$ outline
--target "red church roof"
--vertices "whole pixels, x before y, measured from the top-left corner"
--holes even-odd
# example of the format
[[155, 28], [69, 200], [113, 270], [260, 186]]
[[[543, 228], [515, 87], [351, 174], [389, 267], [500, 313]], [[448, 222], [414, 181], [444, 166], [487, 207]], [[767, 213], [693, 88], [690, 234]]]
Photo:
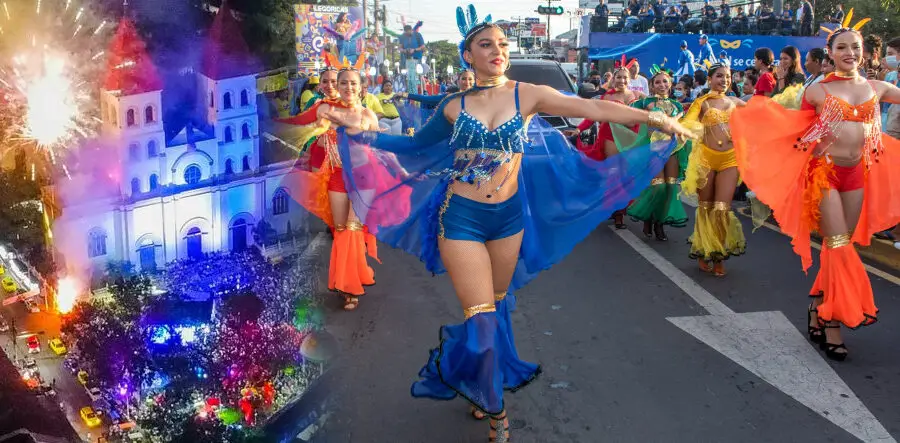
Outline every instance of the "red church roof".
[[262, 70], [261, 65], [250, 52], [247, 44], [242, 35], [242, 28], [234, 16], [227, 0], [224, 0], [211, 27], [204, 50], [201, 68], [201, 73], [214, 80], [218, 80], [254, 74]]
[[154, 91], [163, 90], [163, 84], [152, 61], [146, 51], [146, 45], [137, 32], [132, 21], [124, 17], [120, 22], [107, 54], [108, 65], [104, 87], [106, 91], [119, 91], [123, 95], [131, 95]]

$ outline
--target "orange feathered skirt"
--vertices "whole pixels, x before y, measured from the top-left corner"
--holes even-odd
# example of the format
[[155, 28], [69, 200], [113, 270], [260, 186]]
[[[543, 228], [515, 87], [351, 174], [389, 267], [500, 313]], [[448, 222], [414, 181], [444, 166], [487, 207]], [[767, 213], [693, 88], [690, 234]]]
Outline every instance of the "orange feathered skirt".
[[[812, 264], [810, 235], [819, 230], [820, 202], [830, 189], [840, 189], [841, 181], [831, 164], [812, 156], [812, 150], [797, 149], [795, 144], [817, 117], [812, 110], [788, 110], [767, 98], [757, 96], [752, 98], [746, 107], [736, 109], [731, 116], [730, 125], [740, 174], [759, 200], [771, 208], [782, 232], [789, 236], [795, 253], [800, 256], [803, 270], [807, 271]], [[873, 323], [877, 314], [871, 285], [862, 262], [852, 244], [869, 245], [874, 233], [893, 227], [900, 222], [900, 175], [889, 169], [900, 163], [900, 142], [888, 136], [882, 136], [884, 149], [878, 161], [870, 164], [863, 178], [864, 199], [859, 221], [847, 242], [837, 242], [827, 239], [822, 249], [820, 270], [810, 295], [824, 297], [822, 305], [818, 308], [820, 321], [838, 321], [851, 328]], [[858, 180], [850, 175], [847, 180]]]
[[284, 177], [282, 183], [292, 198], [308, 211], [324, 221], [332, 231], [334, 235], [331, 251], [328, 285], [330, 290], [354, 296], [365, 295], [364, 287], [375, 284], [374, 271], [369, 265], [366, 258], [367, 254], [379, 262], [375, 237], [371, 234], [366, 226], [357, 221], [351, 221], [344, 224], [334, 224], [329, 192], [347, 192], [340, 167], [333, 167], [326, 157], [319, 170], [315, 172], [308, 171], [301, 168], [294, 168]]

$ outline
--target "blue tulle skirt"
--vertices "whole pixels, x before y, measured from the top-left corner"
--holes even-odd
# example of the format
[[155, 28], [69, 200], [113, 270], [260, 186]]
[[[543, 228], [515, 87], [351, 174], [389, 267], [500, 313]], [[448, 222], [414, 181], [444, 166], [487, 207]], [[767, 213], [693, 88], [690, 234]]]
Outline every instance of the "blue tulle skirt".
[[[644, 190], [661, 170], [676, 146], [676, 141], [662, 141], [636, 147], [600, 162], [588, 158], [569, 143], [564, 136], [539, 117], [534, 117], [527, 131], [531, 142], [525, 149], [518, 178], [518, 183], [524, 220], [524, 235], [519, 259], [510, 289], [515, 290], [524, 286], [543, 271], [562, 260], [573, 248], [617, 210], [626, 206]], [[382, 242], [418, 257], [433, 274], [446, 272], [437, 247], [440, 223], [440, 210], [445, 200], [450, 182], [447, 176], [433, 174], [453, 166], [454, 151], [446, 139], [433, 145], [393, 151], [387, 146], [377, 148], [359, 147], [360, 143], [339, 131], [338, 143], [349, 197], [365, 224], [364, 213], [371, 211], [380, 214], [388, 214], [403, 209], [405, 221], [391, 226], [377, 227], [376, 237]], [[359, 149], [392, 152], [412, 177], [395, 190], [375, 194], [357, 191], [359, 184], [371, 181], [369, 167], [347, 166], [357, 164], [362, 156], [356, 153]], [[377, 167], [392, 168], [389, 164]]]
[[506, 298], [496, 303], [496, 312], [481, 313], [470, 318], [463, 323], [441, 327], [438, 347], [431, 350], [426, 364], [419, 372], [420, 380], [412, 384], [411, 393], [413, 397], [443, 400], [451, 400], [461, 396], [485, 414], [498, 415], [504, 411], [504, 391], [516, 391], [534, 380], [541, 372], [541, 366], [519, 359], [515, 346], [510, 320], [510, 312], [514, 309], [515, 297], [510, 293]]

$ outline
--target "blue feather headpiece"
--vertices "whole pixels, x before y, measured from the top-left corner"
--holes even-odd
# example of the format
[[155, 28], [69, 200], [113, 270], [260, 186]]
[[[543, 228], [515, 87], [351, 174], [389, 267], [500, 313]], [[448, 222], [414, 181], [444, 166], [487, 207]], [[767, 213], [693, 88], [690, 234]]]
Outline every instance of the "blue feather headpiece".
[[491, 15], [487, 15], [483, 21], [479, 22], [475, 7], [470, 3], [465, 11], [462, 7], [457, 7], [456, 14], [457, 25], [462, 37], [458, 47], [461, 66], [465, 69], [470, 69], [469, 64], [464, 60], [463, 56], [466, 42], [471, 36], [492, 24], [492, 19]]

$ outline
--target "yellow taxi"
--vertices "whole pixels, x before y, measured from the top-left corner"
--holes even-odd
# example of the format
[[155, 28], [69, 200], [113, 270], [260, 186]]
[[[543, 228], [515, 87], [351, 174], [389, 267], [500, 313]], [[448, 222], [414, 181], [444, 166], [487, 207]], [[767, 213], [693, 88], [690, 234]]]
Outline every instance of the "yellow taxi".
[[0, 286], [2, 286], [3, 290], [9, 293], [15, 292], [18, 288], [16, 283], [11, 277], [7, 276], [0, 280]]
[[77, 374], [77, 379], [82, 385], [86, 385], [86, 384], [88, 380], [88, 374], [85, 370], [80, 370]]
[[67, 349], [63, 342], [58, 338], [52, 338], [48, 343], [51, 350], [57, 355], [62, 355], [67, 353]]
[[87, 406], [80, 409], [80, 416], [84, 422], [86, 426], [93, 428], [101, 425], [101, 421], [92, 408], [92, 407]]

